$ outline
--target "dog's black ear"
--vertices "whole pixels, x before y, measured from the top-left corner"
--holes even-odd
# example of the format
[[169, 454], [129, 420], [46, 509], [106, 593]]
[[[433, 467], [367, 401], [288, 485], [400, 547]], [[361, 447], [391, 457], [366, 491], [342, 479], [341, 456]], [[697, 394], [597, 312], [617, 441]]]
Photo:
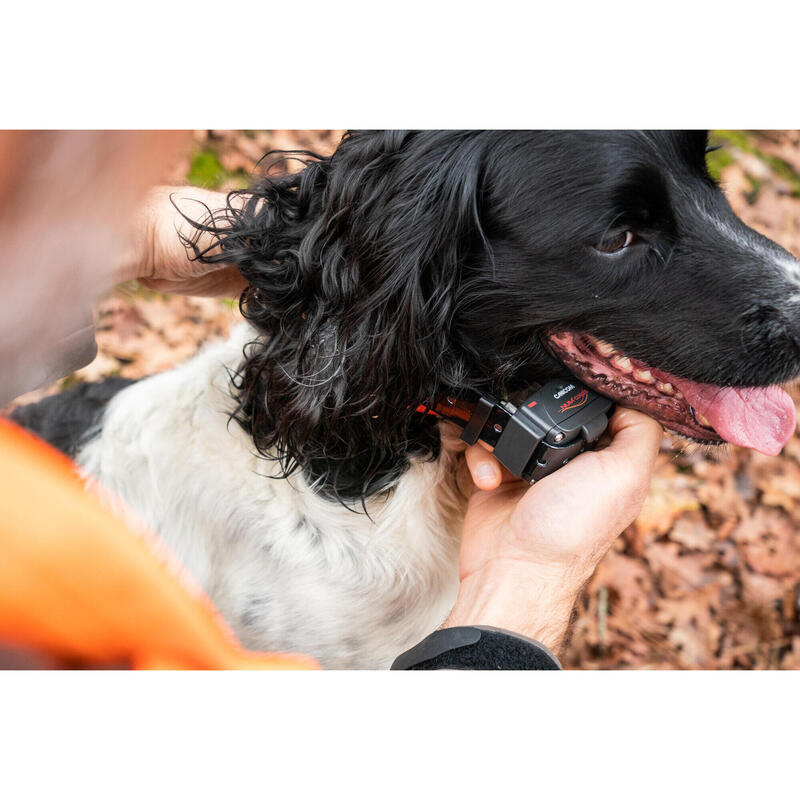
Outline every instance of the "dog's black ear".
[[687, 162], [702, 170], [704, 168], [709, 142], [709, 130], [692, 129], [679, 131], [677, 141], [682, 152], [681, 155]]
[[[477, 249], [488, 249], [481, 224], [479, 201], [483, 169], [484, 148], [481, 136], [469, 133], [388, 131], [357, 135], [333, 156], [319, 238], [303, 243], [317, 248], [308, 254], [320, 273], [320, 282], [306, 296], [318, 301], [310, 310], [321, 322], [335, 320], [344, 359], [349, 351], [359, 355], [359, 364], [343, 367], [350, 392], [363, 400], [381, 395], [384, 390], [404, 385], [407, 397], [424, 401], [437, 386], [449, 344], [449, 332], [465, 261]], [[368, 394], [358, 392], [359, 372]]]
[[460, 365], [452, 350], [450, 332], [465, 261], [475, 252], [488, 250], [481, 223], [480, 201], [486, 145], [479, 132], [427, 131], [383, 131], [349, 134], [331, 158], [294, 154], [307, 162], [303, 172], [281, 178], [268, 177], [245, 192], [230, 197], [227, 210], [200, 229], [216, 232], [222, 253], [199, 256], [211, 260], [233, 260], [250, 284], [241, 299], [242, 311], [262, 336], [248, 347], [237, 385], [241, 419], [264, 454], [278, 456], [286, 473], [299, 466], [326, 491], [342, 497], [362, 497], [386, 486], [403, 470], [409, 456], [434, 452], [435, 434], [414, 411], [418, 403], [431, 401], [442, 384], [458, 382]]

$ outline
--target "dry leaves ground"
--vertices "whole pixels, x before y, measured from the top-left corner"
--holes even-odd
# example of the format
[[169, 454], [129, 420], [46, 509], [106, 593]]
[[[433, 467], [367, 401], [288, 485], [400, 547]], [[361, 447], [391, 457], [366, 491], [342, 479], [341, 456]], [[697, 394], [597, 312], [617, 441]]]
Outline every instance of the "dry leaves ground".
[[[776, 459], [738, 448], [705, 452], [666, 436], [644, 511], [600, 565], [578, 605], [572, 638], [563, 662], [570, 668], [800, 668], [800, 439], [796, 436]], [[123, 286], [97, 306], [99, 356], [91, 365], [47, 389], [23, 399], [34, 399], [78, 382], [113, 375], [136, 377], [168, 369], [190, 357], [202, 343], [224, 335], [239, 317], [234, 302], [162, 296], [133, 285]], [[735, 211], [748, 223], [800, 257], [800, 132], [716, 132], [726, 148], [710, 155], [711, 168], [720, 176]], [[324, 154], [335, 148], [342, 131], [197, 131], [192, 151], [163, 177], [166, 182], [187, 182], [224, 189], [244, 187], [258, 159], [271, 149], [307, 148]]]

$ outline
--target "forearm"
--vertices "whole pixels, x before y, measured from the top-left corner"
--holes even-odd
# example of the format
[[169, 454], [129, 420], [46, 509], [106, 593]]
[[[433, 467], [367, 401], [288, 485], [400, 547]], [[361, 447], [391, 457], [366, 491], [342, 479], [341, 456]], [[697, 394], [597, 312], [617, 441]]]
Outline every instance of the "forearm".
[[399, 655], [391, 669], [468, 669], [551, 670], [560, 668], [556, 655], [562, 647], [580, 586], [530, 565], [501, 562], [462, 579], [457, 601], [443, 626], [414, 647]]
[[579, 576], [548, 575], [535, 568], [524, 567], [511, 569], [502, 565], [488, 568], [483, 574], [474, 574], [462, 580], [457, 600], [443, 627], [455, 627], [481, 625], [497, 627], [537, 640], [557, 654], [561, 651], [574, 606], [584, 582]]

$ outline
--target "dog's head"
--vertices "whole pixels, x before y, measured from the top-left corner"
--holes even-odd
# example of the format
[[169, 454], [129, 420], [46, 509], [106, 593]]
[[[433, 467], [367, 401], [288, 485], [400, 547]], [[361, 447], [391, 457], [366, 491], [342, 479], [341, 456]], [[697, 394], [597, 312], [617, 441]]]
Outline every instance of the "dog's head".
[[264, 336], [249, 348], [237, 384], [241, 418], [262, 451], [280, 457], [286, 470], [300, 465], [327, 493], [359, 498], [390, 485], [412, 457], [436, 452], [438, 439], [433, 424], [414, 411], [448, 388], [473, 387], [506, 397], [568, 370], [603, 393], [650, 413], [672, 430], [701, 441], [729, 440], [774, 453], [794, 428], [793, 406], [782, 390], [721, 387], [767, 387], [800, 373], [800, 264], [780, 247], [742, 224], [705, 168], [707, 137], [699, 132], [580, 132], [424, 131], [349, 134], [330, 159], [301, 153], [308, 165], [299, 174], [262, 180], [201, 228], [216, 232], [222, 247], [210, 260], [233, 259], [250, 284], [241, 301], [244, 313]]

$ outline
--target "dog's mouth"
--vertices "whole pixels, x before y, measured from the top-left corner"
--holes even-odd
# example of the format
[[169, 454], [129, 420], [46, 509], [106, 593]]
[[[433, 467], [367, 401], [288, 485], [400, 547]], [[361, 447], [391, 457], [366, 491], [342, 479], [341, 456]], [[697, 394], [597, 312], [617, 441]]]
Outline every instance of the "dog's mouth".
[[621, 403], [647, 413], [671, 431], [705, 444], [719, 444], [725, 441], [757, 450], [768, 455], [777, 455], [795, 431], [795, 408], [792, 399], [778, 386], [756, 387], [733, 387], [699, 383], [678, 377], [652, 367], [637, 359], [628, 357], [609, 343], [586, 334], [563, 332], [549, 335], [546, 341], [554, 355], [577, 377], [596, 391]]

